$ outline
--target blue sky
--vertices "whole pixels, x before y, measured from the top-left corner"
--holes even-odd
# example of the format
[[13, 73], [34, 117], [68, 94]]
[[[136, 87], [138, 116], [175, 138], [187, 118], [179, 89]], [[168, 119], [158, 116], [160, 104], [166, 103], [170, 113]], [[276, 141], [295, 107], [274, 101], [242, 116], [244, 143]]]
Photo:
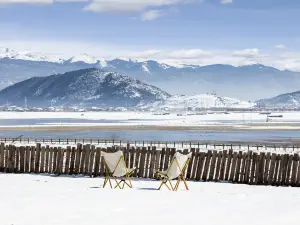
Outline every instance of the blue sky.
[[300, 32], [299, 28], [300, 15], [300, 0], [85, 0], [0, 0], [0, 46], [13, 48], [18, 51], [28, 51], [41, 52], [69, 56], [85, 52], [94, 56], [103, 58], [126, 57], [146, 59], [151, 58], [170, 63], [182, 63], [201, 64], [226, 63], [235, 65], [257, 63], [263, 63], [281, 68], [300, 69], [298, 58], [300, 54]]

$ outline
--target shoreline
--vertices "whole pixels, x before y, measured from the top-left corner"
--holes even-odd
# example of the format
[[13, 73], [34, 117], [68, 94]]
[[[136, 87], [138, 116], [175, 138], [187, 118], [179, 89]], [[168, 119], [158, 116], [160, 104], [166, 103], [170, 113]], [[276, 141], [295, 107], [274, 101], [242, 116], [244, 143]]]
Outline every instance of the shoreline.
[[253, 123], [251, 124], [245, 124], [223, 125], [206, 125], [208, 124], [200, 125], [182, 125], [184, 126], [176, 125], [115, 125], [111, 125], [107, 126], [103, 125], [96, 125], [92, 126], [88, 125], [53, 125], [49, 126], [45, 125], [12, 126], [0, 126], [0, 131], [68, 131], [68, 130], [72, 131], [89, 130], [110, 131], [143, 130], [161, 130], [172, 131], [195, 130], [213, 130], [236, 131], [272, 131], [276, 130], [285, 131], [300, 131], [300, 123]]

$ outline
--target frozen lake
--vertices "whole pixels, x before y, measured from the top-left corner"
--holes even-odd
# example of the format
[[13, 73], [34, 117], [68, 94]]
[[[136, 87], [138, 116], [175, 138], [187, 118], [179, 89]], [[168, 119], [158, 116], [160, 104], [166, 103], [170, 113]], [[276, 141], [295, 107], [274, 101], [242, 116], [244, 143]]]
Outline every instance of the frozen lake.
[[180, 130], [176, 131], [156, 130], [122, 130], [114, 131], [92, 130], [84, 129], [79, 131], [75, 130], [65, 131], [0, 131], [0, 137], [17, 137], [21, 135], [25, 137], [51, 139], [49, 138], [74, 139], [79, 139], [86, 138], [106, 140], [140, 141], [166, 141], [170, 142], [177, 141], [236, 141], [252, 142], [259, 141], [276, 142], [300, 140], [300, 131], [280, 131], [273, 130], [251, 131], [230, 131], [214, 130], [210, 131], [206, 130]]
[[[82, 113], [74, 112], [0, 112], [0, 126], [23, 125], [55, 124], [85, 124], [89, 123], [94, 124], [124, 124], [135, 125], [139, 124], [156, 125], [189, 125], [212, 124], [232, 124], [255, 123], [261, 123], [266, 122], [267, 116], [259, 113], [230, 113], [226, 114], [222, 113], [211, 113], [204, 115], [193, 115], [173, 113], [168, 115], [156, 115], [152, 113], [130, 112], [86, 112]], [[286, 122], [293, 123], [300, 123], [300, 112], [286, 112], [282, 113], [273, 113], [272, 116], [282, 116], [278, 117], [269, 118], [269, 122], [280, 123]]]
[[[166, 115], [154, 115], [150, 113], [124, 112], [120, 113], [105, 112], [97, 113], [90, 112], [84, 113], [69, 113], [65, 112], [55, 113], [28, 113], [6, 112], [0, 112], [0, 127], [4, 128], [0, 132], [0, 137], [17, 137], [21, 135], [32, 138], [65, 138], [74, 139], [89, 138], [107, 140], [140, 141], [243, 141], [265, 141], [276, 142], [300, 140], [300, 131], [291, 129], [280, 130], [280, 128], [275, 127], [270, 129], [252, 130], [248, 130], [214, 129], [206, 128], [205, 130], [200, 127], [197, 129], [188, 129], [189, 126], [200, 126], [204, 124], [225, 125], [230, 125], [237, 126], [245, 124], [265, 123], [266, 116], [258, 113], [239, 113], [198, 115], [190, 116], [186, 115], [180, 116], [176, 114]], [[90, 129], [94, 126], [103, 126], [108, 127], [113, 125], [122, 126], [137, 126], [141, 125], [166, 126], [170, 128], [166, 130], [155, 129], [149, 130], [133, 130], [125, 127], [121, 129], [112, 130], [98, 129]], [[282, 113], [283, 118], [274, 118], [273, 122], [280, 124], [285, 123], [292, 128], [298, 127], [300, 122], [300, 113]], [[80, 129], [68, 130], [61, 130], [59, 126], [78, 126]], [[57, 130], [34, 130], [33, 127], [57, 127]], [[5, 130], [5, 127], [20, 127], [24, 129]], [[184, 127], [180, 130], [172, 130], [172, 126]]]

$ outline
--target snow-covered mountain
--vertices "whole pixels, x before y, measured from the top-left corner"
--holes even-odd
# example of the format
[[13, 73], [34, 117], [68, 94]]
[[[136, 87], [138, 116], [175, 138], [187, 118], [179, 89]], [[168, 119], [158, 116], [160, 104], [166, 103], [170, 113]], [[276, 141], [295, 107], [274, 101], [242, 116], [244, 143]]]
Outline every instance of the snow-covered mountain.
[[36, 106], [49, 106], [51, 103], [56, 105], [75, 104], [81, 104], [97, 106], [134, 106], [141, 102], [151, 102], [165, 99], [171, 96], [169, 94], [153, 86], [148, 85], [135, 79], [112, 72], [106, 72], [102, 70], [94, 68], [69, 72], [62, 74], [43, 77], [34, 77], [24, 81], [15, 84], [0, 91], [0, 104], [4, 104], [7, 100], [12, 104], [23, 105], [25, 96], [27, 99], [28, 104]]
[[255, 106], [255, 103], [249, 102], [227, 97], [223, 97], [211, 94], [199, 94], [201, 95], [187, 96], [177, 95], [163, 100], [152, 103], [144, 104], [140, 104], [139, 107], [143, 109], [154, 110], [168, 109], [173, 110], [181, 110], [191, 108], [195, 109], [198, 108], [200, 109], [203, 108], [250, 108]]
[[300, 108], [300, 91], [295, 92], [289, 93], [279, 95], [275, 97], [267, 99], [263, 99], [258, 101], [257, 102], [258, 105], [264, 107], [276, 107], [295, 108]]
[[229, 65], [211, 65], [207, 66], [191, 65], [183, 65], [173, 66], [151, 60], [145, 61], [141, 61], [120, 59], [107, 60], [101, 59], [84, 54], [65, 59], [61, 59], [58, 57], [49, 56], [38, 53], [18, 52], [10, 49], [0, 48], [0, 89], [8, 86], [14, 83], [36, 76], [45, 76], [94, 67], [104, 69], [108, 71], [120, 73], [158, 87], [172, 94], [180, 94], [193, 95], [201, 93], [211, 93], [215, 91], [220, 95], [225, 96], [233, 96], [242, 99], [254, 101], [258, 99], [267, 98], [278, 95], [282, 93], [292, 92], [299, 89], [300, 83], [300, 72], [282, 71], [275, 68], [258, 64], [245, 66], [236, 67]]
[[50, 57], [45, 55], [41, 53], [36, 54], [38, 53], [24, 52], [18, 52], [14, 50], [13, 49], [0, 47], [0, 59], [10, 59], [21, 60], [30, 61], [43, 62], [47, 62], [62, 63], [64, 60], [60, 58], [54, 57]]

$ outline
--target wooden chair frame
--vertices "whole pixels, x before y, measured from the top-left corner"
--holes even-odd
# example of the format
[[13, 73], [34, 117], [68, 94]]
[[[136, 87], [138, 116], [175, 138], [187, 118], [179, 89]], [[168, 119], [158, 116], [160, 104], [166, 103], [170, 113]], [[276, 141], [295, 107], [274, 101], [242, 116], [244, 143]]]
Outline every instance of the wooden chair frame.
[[[136, 169], [132, 169], [130, 172], [126, 167], [127, 172], [119, 181], [117, 177], [113, 175], [120, 162], [123, 160], [125, 166], [125, 161], [124, 156], [121, 156], [114, 170], [115, 171], [110, 171], [110, 170], [104, 158], [105, 174], [105, 178], [103, 188], [105, 188], [106, 184], [109, 182], [111, 188], [113, 188], [112, 186], [111, 179], [112, 178], [115, 180], [116, 184], [115, 188], [119, 187], [120, 189], [124, 189], [125, 185], [125, 183], [128, 187], [132, 188], [132, 183], [130, 177], [134, 171]], [[124, 184], [121, 186], [122, 182]]]
[[[162, 181], [158, 189], [159, 190], [161, 189], [164, 184], [169, 190], [176, 191], [178, 190], [180, 182], [183, 182], [187, 191], [189, 188], [185, 178], [185, 173], [188, 167], [190, 160], [188, 158], [182, 169], [181, 169], [178, 161], [175, 157], [170, 165], [166, 173], [167, 174], [160, 173], [159, 171], [155, 173], [157, 174], [159, 179]], [[176, 163], [181, 172], [179, 176], [177, 177], [177, 181], [174, 187], [173, 186], [171, 180], [167, 175], [173, 163]], [[170, 188], [168, 184], [168, 182], [170, 184]]]

